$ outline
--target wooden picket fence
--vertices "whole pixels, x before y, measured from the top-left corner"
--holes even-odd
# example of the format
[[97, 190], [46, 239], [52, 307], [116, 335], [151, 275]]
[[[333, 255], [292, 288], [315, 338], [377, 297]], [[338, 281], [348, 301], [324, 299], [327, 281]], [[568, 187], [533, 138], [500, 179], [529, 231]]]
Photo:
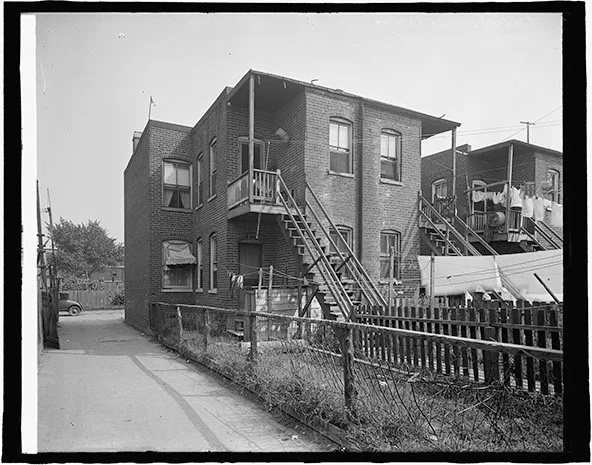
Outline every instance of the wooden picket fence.
[[[562, 317], [563, 306], [534, 303], [530, 305], [518, 301], [517, 305], [485, 302], [479, 309], [469, 305], [465, 307], [452, 307], [424, 306], [402, 299], [399, 305], [389, 308], [360, 306], [353, 322], [459, 337], [463, 341], [442, 342], [421, 338], [365, 332], [359, 335], [356, 344], [367, 356], [412, 369], [423, 369], [442, 374], [488, 382], [502, 382], [506, 385], [544, 394], [562, 394], [562, 358], [551, 361], [529, 355], [528, 347], [563, 351]], [[489, 351], [471, 346], [471, 340], [483, 340], [494, 341], [522, 346], [514, 355]]]

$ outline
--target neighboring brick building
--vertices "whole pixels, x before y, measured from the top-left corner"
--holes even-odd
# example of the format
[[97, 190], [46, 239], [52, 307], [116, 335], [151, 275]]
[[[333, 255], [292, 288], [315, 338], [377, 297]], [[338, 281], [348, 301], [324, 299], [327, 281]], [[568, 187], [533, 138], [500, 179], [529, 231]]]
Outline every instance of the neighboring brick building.
[[[562, 205], [563, 165], [561, 152], [515, 140], [509, 140], [504, 142], [472, 151], [469, 144], [457, 147], [456, 168], [456, 205], [459, 217], [477, 232], [486, 236], [485, 229], [488, 216], [499, 211], [505, 214], [506, 224], [522, 225], [544, 245], [549, 246], [545, 239], [532, 229], [533, 225], [521, 217], [519, 210], [508, 212], [507, 205], [495, 205], [490, 201], [475, 202], [469, 189], [481, 186], [488, 186], [478, 190], [500, 193], [508, 182], [517, 188], [522, 188], [529, 195], [539, 195]], [[422, 195], [433, 203], [437, 194], [452, 197], [452, 150], [448, 150], [423, 157], [421, 161], [422, 181]], [[530, 239], [523, 230], [519, 236], [505, 230], [503, 226], [486, 238], [498, 253], [509, 253], [530, 250], [528, 243]], [[512, 146], [512, 162], [511, 179], [508, 180], [508, 154]], [[549, 224], [550, 211], [546, 209], [544, 223]], [[562, 227], [550, 227], [560, 235], [563, 235]], [[422, 254], [429, 254], [430, 250], [426, 245], [422, 245]]]
[[274, 265], [274, 287], [291, 288], [308, 274], [303, 244], [289, 235], [293, 231], [286, 219], [287, 210], [279, 200], [292, 196], [317, 230], [325, 229], [334, 237], [327, 218], [321, 218], [318, 225], [306, 203], [312, 199], [312, 189], [374, 283], [385, 285], [390, 270], [386, 248], [392, 244], [397, 252], [394, 274], [400, 281], [396, 289], [408, 296], [416, 295], [419, 287], [418, 255], [420, 244], [417, 222], [417, 205], [421, 179], [421, 139], [457, 128], [458, 123], [335, 90], [250, 70], [234, 88], [226, 87], [193, 128], [150, 120], [142, 133], [134, 133], [134, 152], [125, 171], [126, 320], [140, 329], [149, 325], [148, 303], [162, 301], [235, 308], [242, 303], [230, 293], [229, 273], [243, 275], [247, 287], [258, 283], [257, 270]]

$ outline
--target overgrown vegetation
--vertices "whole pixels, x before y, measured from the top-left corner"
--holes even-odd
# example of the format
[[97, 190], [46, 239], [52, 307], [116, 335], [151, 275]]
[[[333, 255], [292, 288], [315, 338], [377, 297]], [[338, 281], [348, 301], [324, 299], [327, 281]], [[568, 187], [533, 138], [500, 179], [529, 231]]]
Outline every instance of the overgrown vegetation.
[[309, 331], [303, 329], [298, 338], [283, 337], [279, 340], [262, 337], [259, 342], [256, 363], [249, 358], [249, 343], [240, 342], [225, 332], [225, 315], [218, 314], [208, 339], [207, 354], [204, 350], [203, 316], [193, 315], [193, 319], [184, 319], [183, 341], [179, 341], [179, 331], [170, 318], [171, 325], [161, 333], [179, 345], [181, 349], [198, 357], [201, 361], [255, 392], [264, 392], [272, 407], [278, 407], [297, 412], [304, 421], [321, 420], [340, 428], [356, 450], [409, 452], [430, 451], [455, 452], [561, 451], [563, 438], [562, 397], [522, 392], [499, 384], [487, 385], [473, 383], [464, 378], [453, 378], [426, 372], [408, 372], [368, 358], [362, 353], [357, 353], [354, 369], [356, 396], [352, 410], [346, 408], [343, 393], [343, 374], [339, 345], [331, 329], [320, 322]]

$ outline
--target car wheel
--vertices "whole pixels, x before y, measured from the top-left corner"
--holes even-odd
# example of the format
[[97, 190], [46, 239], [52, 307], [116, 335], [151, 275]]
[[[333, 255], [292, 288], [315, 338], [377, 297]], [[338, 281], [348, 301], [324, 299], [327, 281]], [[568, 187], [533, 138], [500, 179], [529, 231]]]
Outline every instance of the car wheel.
[[78, 306], [75, 305], [71, 306], [70, 306], [68, 310], [70, 315], [73, 316], [77, 316], [80, 314], [81, 310], [82, 309]]

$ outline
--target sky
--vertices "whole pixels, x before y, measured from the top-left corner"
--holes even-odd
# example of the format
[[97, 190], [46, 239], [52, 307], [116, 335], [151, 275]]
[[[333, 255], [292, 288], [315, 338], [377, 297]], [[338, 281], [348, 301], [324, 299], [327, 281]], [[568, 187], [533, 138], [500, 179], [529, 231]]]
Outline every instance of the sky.
[[[530, 129], [530, 143], [562, 151], [562, 23], [560, 14], [544, 13], [414, 14], [410, 13], [256, 14], [36, 14], [37, 171], [43, 208], [50, 192], [54, 223], [61, 217], [79, 223], [97, 219], [118, 242], [124, 242], [123, 173], [132, 153], [132, 132], [145, 129], [151, 95], [155, 103], [150, 118], [193, 127], [225, 86], [233, 86], [251, 69], [280, 75], [328, 87], [459, 122], [457, 145], [468, 143], [475, 149], [513, 138], [526, 141], [525, 121], [536, 122]], [[423, 156], [451, 147], [450, 131], [422, 142]]]

